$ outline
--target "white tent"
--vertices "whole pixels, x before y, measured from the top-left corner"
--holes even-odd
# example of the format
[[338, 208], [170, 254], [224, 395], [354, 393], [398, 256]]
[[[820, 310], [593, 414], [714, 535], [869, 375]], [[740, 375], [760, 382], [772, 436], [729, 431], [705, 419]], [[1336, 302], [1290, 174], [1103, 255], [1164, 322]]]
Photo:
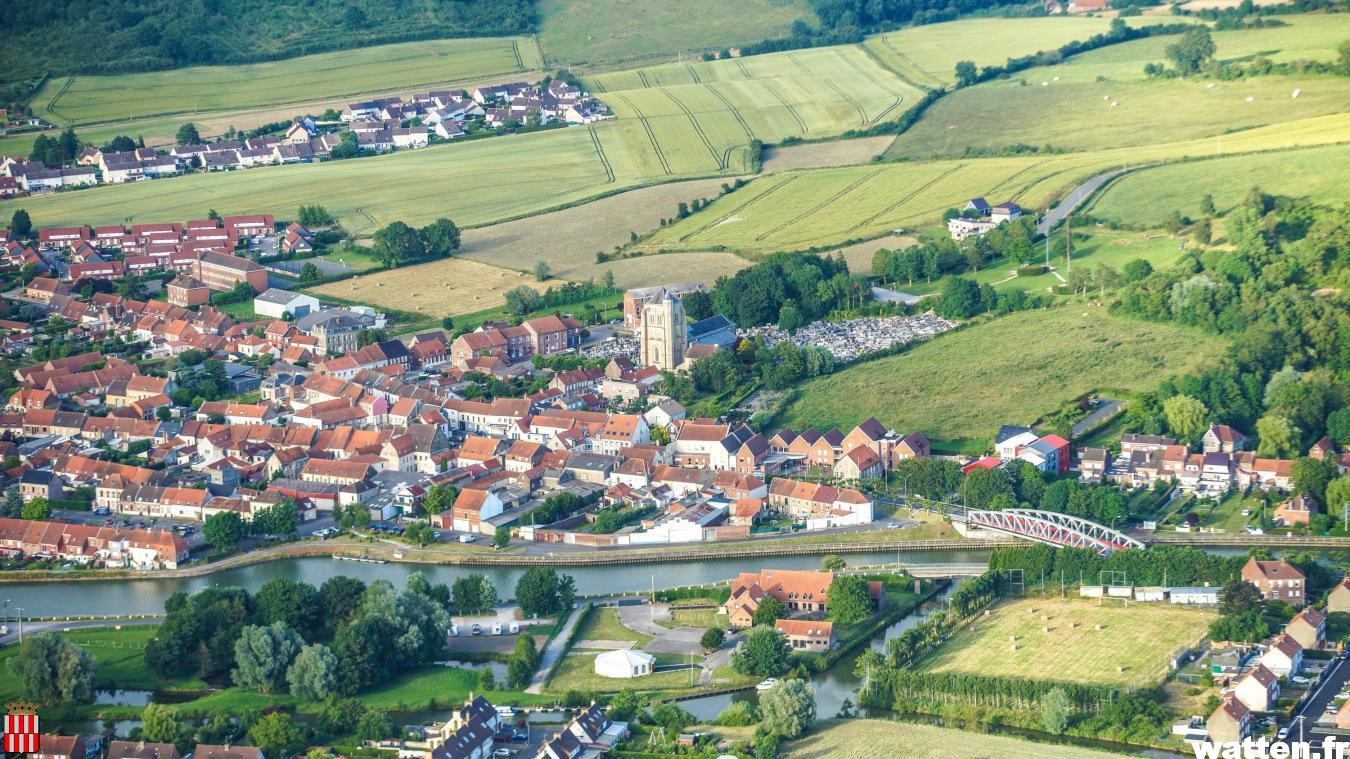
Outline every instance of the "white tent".
[[632, 678], [644, 676], [651, 674], [654, 660], [652, 655], [638, 651], [626, 650], [614, 650], [597, 655], [594, 664], [594, 672], [598, 675], [611, 678]]

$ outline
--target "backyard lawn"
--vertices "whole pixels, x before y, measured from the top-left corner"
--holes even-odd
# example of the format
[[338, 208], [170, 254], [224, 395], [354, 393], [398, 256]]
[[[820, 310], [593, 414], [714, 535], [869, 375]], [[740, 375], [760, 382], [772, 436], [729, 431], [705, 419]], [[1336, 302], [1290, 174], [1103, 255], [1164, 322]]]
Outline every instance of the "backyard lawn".
[[1215, 616], [1212, 611], [1159, 603], [1130, 603], [1128, 607], [1119, 601], [1072, 598], [1027, 598], [999, 604], [989, 617], [980, 617], [957, 633], [918, 665], [921, 671], [984, 674], [997, 673], [1003, 677], [1045, 679], [1084, 684], [1141, 687], [1161, 682], [1169, 667], [1169, 656], [1182, 648], [1195, 644], [1204, 634]]

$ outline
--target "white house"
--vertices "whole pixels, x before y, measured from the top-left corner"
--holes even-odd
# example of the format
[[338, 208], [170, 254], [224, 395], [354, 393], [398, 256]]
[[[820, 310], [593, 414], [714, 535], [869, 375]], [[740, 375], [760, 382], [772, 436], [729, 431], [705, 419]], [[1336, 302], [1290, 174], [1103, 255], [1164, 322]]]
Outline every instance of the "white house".
[[1304, 654], [1302, 646], [1289, 636], [1282, 634], [1275, 638], [1270, 647], [1260, 658], [1260, 664], [1279, 677], [1286, 677], [1297, 674], [1302, 670]]
[[1023, 449], [1036, 441], [1040, 438], [1028, 428], [1009, 425], [1002, 425], [995, 439], [995, 448], [997, 457], [1004, 461], [1010, 461], [1016, 459]]
[[1258, 665], [1239, 681], [1233, 692], [1234, 696], [1250, 710], [1260, 712], [1272, 711], [1280, 695], [1279, 679], [1273, 672], [1262, 664]]
[[254, 304], [254, 310], [256, 314], [277, 319], [283, 318], [283, 314], [290, 313], [293, 318], [299, 318], [318, 311], [320, 307], [320, 301], [316, 298], [306, 294], [289, 291], [277, 288], [271, 288], [255, 297]]
[[596, 656], [594, 663], [594, 673], [603, 677], [629, 679], [645, 676], [652, 673], [654, 656], [640, 651], [626, 650], [621, 649], [602, 653]]

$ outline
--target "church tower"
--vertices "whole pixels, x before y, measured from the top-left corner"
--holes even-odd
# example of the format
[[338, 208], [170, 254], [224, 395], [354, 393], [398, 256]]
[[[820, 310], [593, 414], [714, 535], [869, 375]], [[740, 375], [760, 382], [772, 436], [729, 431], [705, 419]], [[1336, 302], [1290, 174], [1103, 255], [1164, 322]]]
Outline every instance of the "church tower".
[[684, 308], [680, 299], [663, 289], [659, 294], [643, 306], [640, 334], [640, 359], [643, 366], [653, 365], [660, 369], [672, 371], [683, 364], [687, 345], [687, 326]]

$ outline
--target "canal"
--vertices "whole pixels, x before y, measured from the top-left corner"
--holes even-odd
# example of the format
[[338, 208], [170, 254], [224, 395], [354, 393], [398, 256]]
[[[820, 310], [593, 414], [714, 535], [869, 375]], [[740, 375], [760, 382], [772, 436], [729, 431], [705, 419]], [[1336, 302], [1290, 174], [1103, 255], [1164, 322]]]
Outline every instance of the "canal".
[[[284, 577], [318, 586], [333, 576], [346, 575], [368, 582], [385, 579], [400, 588], [412, 572], [423, 572], [432, 583], [449, 583], [472, 572], [489, 576], [503, 599], [511, 596], [524, 568], [472, 567], [399, 563], [375, 564], [335, 560], [327, 557], [283, 559], [192, 578], [91, 581], [11, 583], [0, 586], [0, 598], [10, 609], [23, 608], [25, 616], [161, 614], [166, 599], [176, 591], [192, 592], [213, 586], [238, 586], [254, 591], [273, 578]], [[562, 568], [559, 572], [573, 575], [579, 595], [641, 592], [654, 586], [658, 589], [729, 581], [738, 573], [768, 567], [784, 569], [819, 569], [821, 556], [796, 556], [744, 559], [710, 559], [698, 562], [669, 562], [652, 564]], [[850, 567], [899, 562], [922, 565], [987, 563], [990, 552], [983, 550], [905, 552], [901, 551], [846, 555]]]

